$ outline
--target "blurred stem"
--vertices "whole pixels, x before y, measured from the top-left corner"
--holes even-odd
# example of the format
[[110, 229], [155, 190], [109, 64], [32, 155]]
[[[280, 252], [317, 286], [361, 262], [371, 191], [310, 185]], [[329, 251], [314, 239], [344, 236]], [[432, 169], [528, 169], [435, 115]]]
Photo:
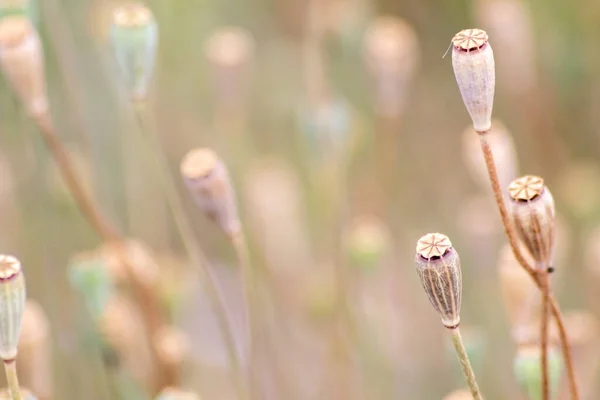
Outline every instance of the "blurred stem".
[[252, 398], [256, 400], [262, 399], [260, 388], [260, 374], [258, 374], [257, 355], [260, 351], [259, 337], [257, 315], [258, 310], [257, 293], [257, 283], [254, 277], [254, 272], [250, 261], [246, 237], [241, 228], [238, 232], [230, 235], [230, 239], [231, 243], [234, 248], [241, 272], [245, 299], [248, 329], [249, 345], [248, 367], [249, 371], [250, 387]]
[[483, 400], [480, 390], [476, 381], [475, 375], [471, 365], [458, 327], [450, 329], [452, 341], [459, 360], [461, 365], [462, 370], [465, 377], [473, 399], [478, 400]]
[[540, 347], [541, 361], [542, 383], [542, 400], [550, 400], [549, 374], [548, 367], [548, 329], [549, 303], [548, 299], [549, 291], [549, 287], [548, 272], [541, 272], [540, 276], [542, 295], [541, 319], [540, 330]]
[[567, 336], [563, 318], [557, 301], [551, 293], [544, 293], [543, 284], [542, 279], [537, 271], [526, 261], [519, 248], [516, 234], [509, 218], [508, 213], [500, 185], [496, 167], [492, 152], [486, 137], [489, 130], [485, 132], [478, 132], [480, 142], [492, 188], [505, 232], [516, 260], [525, 270], [531, 277], [542, 292], [542, 295], [547, 297], [551, 310], [556, 322], [559, 334], [563, 356], [566, 368], [568, 378], [570, 395], [572, 400], [579, 400], [579, 393], [575, 376], [573, 364], [573, 359]]
[[230, 315], [225, 305], [224, 297], [217, 282], [210, 269], [209, 261], [195, 239], [193, 231], [188, 218], [185, 214], [182, 200], [178, 193], [178, 188], [169, 172], [169, 165], [155, 132], [151, 132], [144, 116], [145, 108], [145, 103], [138, 102], [134, 104], [134, 110], [139, 129], [151, 151], [159, 178], [161, 184], [176, 225], [187, 253], [197, 270], [202, 272], [205, 279], [202, 279], [203, 286], [218, 324], [227, 351], [229, 362], [234, 374], [234, 385], [239, 399], [248, 399], [248, 391], [244, 383], [234, 334], [231, 328]]
[[154, 366], [153, 392], [157, 393], [164, 387], [176, 384], [177, 372], [167, 363], [162, 363], [158, 355], [153, 339], [160, 328], [164, 325], [162, 311], [157, 297], [151, 288], [140, 282], [136, 277], [124, 243], [124, 239], [114, 227], [106, 220], [93, 200], [86, 192], [82, 184], [76, 174], [74, 166], [63, 144], [59, 138], [53, 124], [51, 116], [47, 113], [32, 116], [37, 125], [46, 145], [53, 157], [66, 184], [83, 214], [92, 227], [107, 244], [113, 247], [125, 268], [128, 280], [137, 299], [137, 304], [140, 309], [145, 324], [147, 337]]
[[8, 387], [9, 388], [12, 400], [22, 400], [16, 367], [16, 360], [9, 361], [5, 361], [4, 364], [7, 381]]

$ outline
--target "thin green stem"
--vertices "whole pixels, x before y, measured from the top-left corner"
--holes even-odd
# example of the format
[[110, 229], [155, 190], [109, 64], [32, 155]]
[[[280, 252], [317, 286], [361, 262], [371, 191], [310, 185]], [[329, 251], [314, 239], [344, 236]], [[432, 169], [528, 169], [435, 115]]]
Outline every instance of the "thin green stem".
[[476, 381], [475, 375], [471, 365], [458, 327], [455, 328], [450, 329], [452, 341], [459, 360], [461, 365], [462, 371], [465, 377], [473, 399], [478, 400], [483, 400], [480, 390]]
[[188, 218], [185, 214], [182, 200], [178, 194], [178, 189], [172, 177], [169, 173], [169, 165], [156, 134], [150, 130], [144, 117], [144, 103], [134, 103], [134, 110], [140, 132], [151, 149], [156, 166], [156, 171], [164, 192], [169, 207], [171, 211], [182, 241], [191, 262], [205, 277], [201, 280], [223, 338], [229, 361], [234, 377], [234, 385], [239, 399], [245, 399], [249, 397], [241, 369], [235, 337], [231, 327], [230, 313], [225, 305], [224, 297], [210, 267], [208, 259], [194, 238], [194, 234]]
[[11, 396], [12, 400], [22, 400], [22, 396], [21, 396], [16, 367], [16, 359], [11, 361], [5, 361], [4, 364], [7, 381], [8, 386]]

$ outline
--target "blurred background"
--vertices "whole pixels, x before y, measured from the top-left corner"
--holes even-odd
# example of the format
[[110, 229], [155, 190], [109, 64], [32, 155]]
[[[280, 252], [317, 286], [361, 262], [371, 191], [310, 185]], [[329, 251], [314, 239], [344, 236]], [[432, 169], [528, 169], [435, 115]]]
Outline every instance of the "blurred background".
[[[255, 367], [263, 399], [439, 399], [464, 385], [447, 333], [422, 289], [413, 265], [415, 241], [429, 231], [448, 234], [462, 259], [463, 283], [462, 331], [486, 399], [528, 399], [512, 370], [517, 353], [529, 340], [513, 310], [526, 307], [513, 289], [514, 260], [502, 255], [505, 239], [474, 133], [454, 79], [448, 47], [455, 32], [476, 26], [488, 31], [496, 62], [496, 90], [492, 144], [504, 186], [523, 173], [541, 175], [556, 199], [558, 236], [553, 284], [572, 333], [577, 372], [586, 399], [598, 399], [598, 329], [600, 265], [600, 59], [598, 48], [600, 5], [597, 1], [447, 0], [148, 0], [159, 30], [157, 61], [145, 110], [145, 130], [157, 136], [189, 222], [222, 291], [244, 363], [245, 331], [243, 294], [237, 258], [227, 236], [197, 208], [180, 178], [179, 164], [190, 148], [212, 147], [229, 169], [257, 283], [260, 352]], [[204, 399], [236, 399], [223, 339], [201, 282], [204, 275], [192, 265], [168, 206], [157, 168], [120, 81], [109, 43], [112, 12], [122, 2], [109, 0], [44, 0], [37, 4], [51, 111], [60, 137], [73, 158], [80, 178], [106, 215], [133, 244], [133, 261], [160, 301], [172, 333], [164, 343], [166, 358], [175, 365], [178, 385], [198, 393]], [[20, 379], [43, 399], [150, 399], [152, 369], [135, 301], [109, 290], [95, 315], [87, 299], [102, 277], [79, 279], [76, 271], [89, 261], [90, 251], [109, 273], [109, 280], [119, 281], [119, 266], [111, 267], [110, 257], [97, 257], [103, 242], [85, 221], [62, 180], [34, 125], [2, 79], [0, 83], [0, 251], [17, 255], [24, 265], [29, 297], [41, 307], [35, 328], [23, 328], [43, 337], [43, 361]]]

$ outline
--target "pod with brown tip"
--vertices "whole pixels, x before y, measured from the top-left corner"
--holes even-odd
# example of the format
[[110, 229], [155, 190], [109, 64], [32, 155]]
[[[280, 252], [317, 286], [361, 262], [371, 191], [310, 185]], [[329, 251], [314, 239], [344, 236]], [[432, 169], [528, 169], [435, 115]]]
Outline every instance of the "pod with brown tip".
[[509, 185], [508, 190], [510, 200], [510, 213], [513, 224], [524, 245], [537, 263], [545, 267], [550, 267], [555, 239], [555, 209], [553, 196], [545, 185], [542, 178], [531, 175], [526, 175], [515, 180]]
[[181, 163], [180, 168], [183, 179], [189, 191], [199, 208], [230, 237], [240, 232], [240, 223], [235, 196], [227, 168], [215, 152], [207, 148], [197, 148], [187, 153]]
[[0, 255], [0, 358], [6, 363], [15, 360], [17, 353], [17, 349], [25, 306], [26, 292], [25, 281], [19, 260], [12, 256], [6, 255]]
[[480, 133], [490, 131], [495, 87], [495, 71], [493, 51], [488, 41], [488, 36], [486, 32], [480, 29], [466, 29], [456, 34], [452, 40], [452, 61], [455, 77], [464, 103], [471, 117], [475, 130]]
[[450, 329], [458, 327], [460, 320], [460, 312], [462, 292], [462, 276], [459, 256], [452, 246], [448, 237], [439, 233], [430, 233], [420, 238], [417, 243], [415, 261], [415, 266], [423, 287], [432, 305], [440, 315], [444, 326]]

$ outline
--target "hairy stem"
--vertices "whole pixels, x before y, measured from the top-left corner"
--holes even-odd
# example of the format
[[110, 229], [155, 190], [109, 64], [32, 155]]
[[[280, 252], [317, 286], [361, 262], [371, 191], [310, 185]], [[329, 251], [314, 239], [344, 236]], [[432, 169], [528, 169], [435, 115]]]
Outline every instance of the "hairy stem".
[[156, 166], [156, 170], [175, 223], [186, 251], [192, 263], [204, 276], [202, 283], [223, 338], [229, 361], [234, 377], [234, 385], [239, 399], [248, 399], [248, 391], [245, 385], [238, 354], [239, 350], [236, 344], [236, 339], [231, 327], [231, 314], [225, 305], [224, 296], [210, 268], [209, 261], [200, 247], [195, 240], [193, 230], [185, 213], [183, 203], [178, 193], [178, 188], [169, 172], [169, 165], [155, 132], [151, 132], [144, 117], [144, 103], [136, 103], [135, 108], [135, 115], [140, 131], [151, 150]]
[[482, 400], [483, 398], [477, 383], [474, 372], [471, 365], [458, 327], [450, 329], [452, 341], [458, 358], [460, 362], [462, 370], [466, 380], [473, 399], [478, 400]]
[[5, 361], [4, 364], [7, 381], [8, 386], [11, 396], [12, 400], [22, 400], [16, 367], [16, 360], [9, 361]]
[[[518, 240], [513, 227], [509, 219], [507, 209], [503, 198], [496, 167], [492, 152], [486, 137], [486, 134], [490, 131], [478, 132], [480, 142], [492, 188], [505, 232], [516, 260], [526, 271], [532, 278], [544, 296], [543, 288], [543, 284], [538, 273], [525, 259], [518, 246]], [[572, 400], [579, 400], [579, 393], [575, 376], [571, 350], [569, 345], [563, 318], [557, 301], [551, 293], [546, 293], [553, 316], [556, 322], [560, 338], [562, 352], [568, 377], [569, 389]]]
[[164, 325], [162, 310], [158, 298], [152, 290], [137, 279], [126, 249], [123, 237], [119, 233], [102, 214], [99, 208], [85, 190], [75, 172], [75, 168], [63, 144], [56, 133], [51, 117], [48, 113], [32, 115], [46, 144], [53, 157], [66, 184], [74, 198], [77, 205], [88, 222], [101, 238], [114, 249], [124, 267], [133, 292], [137, 300], [137, 304], [140, 309], [146, 328], [147, 340], [155, 367], [154, 371], [155, 377], [152, 381], [154, 385], [154, 392], [158, 393], [164, 387], [176, 384], [177, 371], [167, 363], [162, 362], [158, 356], [156, 348], [153, 344], [157, 333]]

